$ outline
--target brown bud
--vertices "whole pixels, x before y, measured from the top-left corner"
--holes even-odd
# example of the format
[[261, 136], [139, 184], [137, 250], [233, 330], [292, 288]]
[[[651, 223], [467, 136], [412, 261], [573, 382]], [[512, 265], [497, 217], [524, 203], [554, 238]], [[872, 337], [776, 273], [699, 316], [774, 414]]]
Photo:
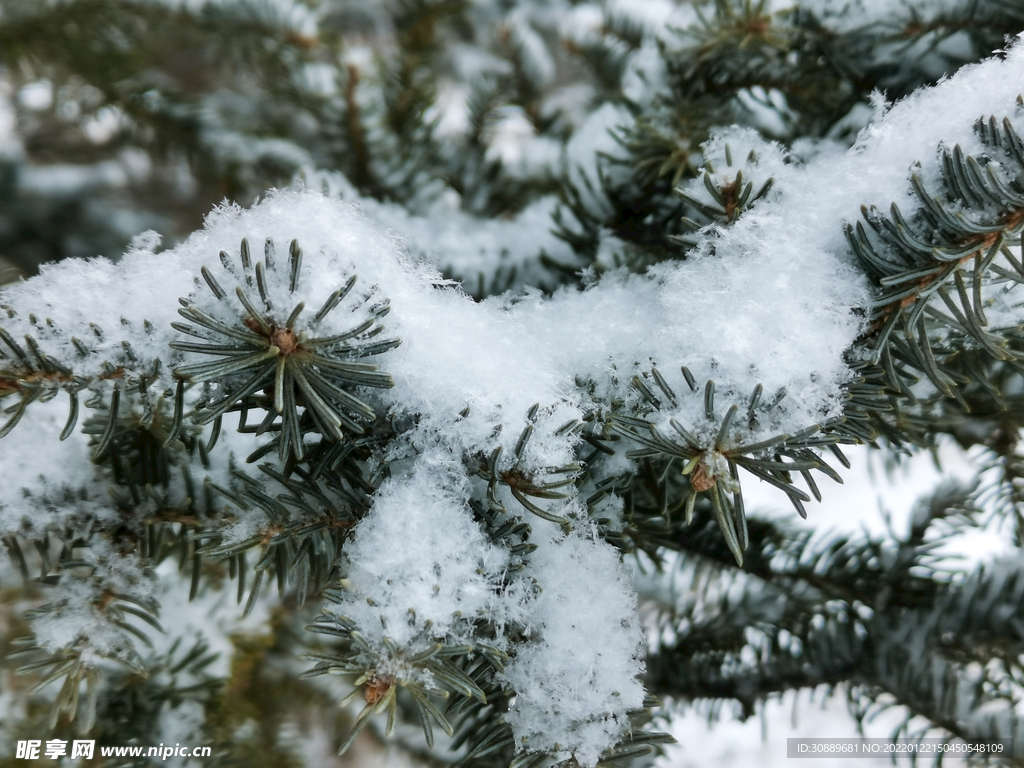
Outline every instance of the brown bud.
[[715, 475], [708, 475], [708, 468], [704, 460], [705, 459], [701, 459], [691, 473], [690, 478], [691, 487], [698, 492], [702, 492], [708, 490], [714, 486], [716, 482]]
[[275, 328], [271, 331], [270, 342], [273, 346], [277, 346], [282, 355], [288, 355], [295, 351], [298, 346], [298, 342], [295, 332], [289, 328]]
[[367, 704], [374, 705], [381, 701], [387, 694], [394, 684], [394, 678], [389, 675], [385, 675], [380, 677], [375, 677], [366, 683], [364, 690], [364, 698]]

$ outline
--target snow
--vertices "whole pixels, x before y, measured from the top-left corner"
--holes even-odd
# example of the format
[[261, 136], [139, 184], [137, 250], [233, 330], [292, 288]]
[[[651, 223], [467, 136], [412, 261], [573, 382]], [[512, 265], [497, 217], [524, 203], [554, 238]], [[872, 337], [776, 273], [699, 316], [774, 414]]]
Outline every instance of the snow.
[[561, 155], [561, 146], [559, 142], [548, 137], [538, 136], [533, 125], [520, 107], [508, 106], [493, 111], [483, 137], [488, 144], [485, 160], [500, 162], [505, 170], [515, 177], [528, 177], [532, 175], [553, 176]]
[[657, 44], [652, 40], [647, 40], [631, 55], [622, 79], [622, 92], [629, 101], [645, 107], [653, 106], [661, 95], [669, 91], [666, 65]]
[[[495, 593], [510, 562], [507, 550], [487, 541], [465, 503], [465, 479], [457, 466], [420, 462], [410, 477], [385, 482], [377, 492], [370, 512], [358, 526], [353, 540], [345, 549], [346, 572], [342, 584], [348, 594], [339, 611], [356, 622], [362, 635], [380, 648], [386, 636], [408, 655], [417, 655], [439, 640], [451, 646], [473, 641], [472, 627], [476, 621], [493, 621], [502, 630], [508, 619], [515, 619], [515, 595], [499, 601]], [[396, 667], [379, 671], [401, 677], [401, 658], [386, 661]]]
[[668, 24], [679, 22], [674, 18], [679, 12], [679, 4], [666, 0], [648, 0], [642, 3], [631, 2], [627, 0], [609, 0], [605, 3], [606, 13], [610, 16], [617, 16], [626, 17], [640, 23], [647, 34], [656, 34]]
[[592, 211], [610, 211], [610, 204], [602, 190], [602, 176], [612, 181], [628, 179], [629, 172], [624, 166], [607, 162], [608, 157], [625, 159], [626, 155], [614, 137], [613, 132], [633, 123], [632, 115], [624, 106], [606, 103], [593, 112], [574, 134], [565, 147], [563, 161], [566, 167], [567, 179], [579, 195], [585, 208]]
[[5, 164], [11, 163], [20, 159], [23, 151], [21, 140], [17, 132], [17, 112], [5, 89], [0, 89], [0, 163]]
[[19, 104], [25, 109], [35, 111], [41, 111], [49, 109], [52, 105], [54, 100], [53, 83], [47, 79], [43, 79], [26, 84], [19, 89], [16, 97]]
[[604, 13], [601, 7], [594, 3], [580, 3], [573, 6], [563, 15], [559, 28], [560, 37], [565, 40], [581, 42], [589, 36], [600, 32], [604, 22]]
[[[15, 532], [30, 536], [39, 535], [52, 528], [71, 524], [76, 520], [113, 521], [117, 512], [111, 508], [106, 492], [107, 483], [96, 477], [95, 465], [91, 462], [87, 437], [78, 431], [61, 443], [58, 439], [67, 419], [67, 405], [61, 397], [48, 403], [36, 404], [28, 410], [22, 424], [4, 439], [4, 472], [0, 474], [0, 530], [4, 535]], [[58, 475], [51, 474], [54, 466], [61, 467]], [[79, 500], [74, 504], [67, 504], [68, 497]], [[38, 445], [46, 445], [46, 451], [38, 451]]]
[[637, 678], [643, 671], [643, 637], [635, 610], [636, 599], [627, 575], [614, 551], [594, 537], [574, 533], [538, 549], [531, 558], [543, 588], [531, 611], [531, 640], [520, 650], [503, 675], [517, 693], [507, 718], [516, 736], [517, 749], [543, 749], [555, 752], [562, 760], [574, 756], [583, 765], [595, 765], [602, 751], [615, 745], [628, 725], [627, 711], [639, 708], [644, 698], [643, 686]]
[[[726, 188], [741, 178], [744, 186], [748, 183], [753, 184], [751, 195], [756, 195], [769, 180], [788, 174], [786, 165], [793, 160], [782, 145], [763, 139], [758, 132], [746, 127], [733, 126], [729, 128], [713, 130], [708, 140], [701, 145], [705, 164], [696, 177], [685, 184], [684, 189], [690, 197], [716, 209], [721, 207], [706, 188], [705, 175], [720, 189]], [[771, 199], [778, 199], [777, 191]]]
[[117, 659], [137, 669], [138, 652], [133, 638], [114, 624], [111, 613], [105, 606], [112, 599], [144, 600], [152, 595], [155, 586], [149, 574], [145, 574], [136, 556], [120, 554], [109, 542], [95, 542], [83, 559], [92, 570], [88, 577], [60, 579], [47, 593], [48, 604], [32, 618], [32, 630], [39, 647], [54, 653], [67, 649], [78, 649], [84, 662], [95, 662], [103, 657]]
[[523, 73], [532, 88], [538, 91], [542, 90], [550, 84], [555, 76], [555, 64], [543, 39], [531, 25], [524, 14], [512, 12], [506, 21], [512, 46], [516, 51]]
[[[536, 258], [543, 253], [561, 263], [572, 264], [575, 258], [570, 246], [553, 234], [551, 216], [560, 201], [554, 196], [539, 197], [514, 215], [495, 219], [473, 215], [462, 210], [462, 200], [453, 190], [434, 201], [421, 213], [411, 213], [402, 206], [361, 197], [345, 179], [336, 174], [312, 173], [304, 181], [311, 188], [321, 188], [332, 196], [357, 204], [360, 211], [377, 224], [393, 232], [415, 258], [462, 282], [467, 292], [476, 293], [481, 280], [487, 281], [499, 274], [510, 275], [510, 287], [519, 287], [545, 281], [550, 277]], [[552, 163], [550, 140], [545, 139], [529, 162]], [[506, 148], [518, 154], [503, 159], [511, 162], [526, 161], [527, 149], [513, 143]], [[513, 166], [512, 171], [524, 169]]]
[[[880, 115], [862, 132], [853, 154], [858, 157], [870, 152], [876, 161], [872, 171], [857, 186], [875, 191], [864, 201], [888, 208], [888, 203], [880, 199], [884, 193], [889, 193], [893, 201], [907, 197], [907, 169], [913, 159], [923, 164], [926, 182], [937, 180], [939, 168], [934, 161], [938, 147], [960, 144], [966, 153], [979, 152], [983, 146], [972, 128], [977, 118], [995, 116], [998, 121], [1015, 115], [1017, 98], [1020, 94], [1020, 73], [1024, 66], [1024, 45], [1019, 42], [1007, 50], [1004, 58], [994, 58], [962, 68], [952, 77], [931, 88], [918, 90]], [[844, 181], [856, 182], [852, 174], [844, 174]], [[883, 103], [877, 102], [876, 111], [884, 110]], [[949, 104], [957, 104], [955, 111], [949, 108]], [[902, 187], [903, 195], [896, 193]]]
[[22, 192], [31, 195], [64, 195], [71, 197], [94, 193], [97, 189], [112, 188], [124, 188], [129, 184], [130, 176], [123, 163], [111, 160], [89, 166], [67, 165], [52, 165], [29, 167], [19, 179], [19, 187]]

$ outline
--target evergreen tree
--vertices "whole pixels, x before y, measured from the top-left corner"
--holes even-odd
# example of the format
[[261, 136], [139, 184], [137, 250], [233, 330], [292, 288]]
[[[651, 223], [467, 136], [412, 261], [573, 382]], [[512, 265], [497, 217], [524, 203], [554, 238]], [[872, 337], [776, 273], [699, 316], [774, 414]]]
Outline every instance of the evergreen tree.
[[[317, 739], [350, 756], [373, 733], [425, 764], [471, 766], [648, 765], [671, 738], [660, 730], [682, 704], [737, 705], [744, 716], [786, 691], [844, 686], [857, 717], [897, 704], [907, 713], [904, 736], [922, 721], [949, 739], [1024, 738], [1021, 716], [1024, 586], [1020, 556], [951, 572], [942, 546], [991, 516], [1018, 548], [1023, 526], [1024, 323], [1017, 285], [1024, 283], [1024, 5], [1016, 0], [873, 3], [864, 0], [599, 2], [468, 0], [1, 0], [0, 255], [26, 278], [0, 290], [1, 647], [0, 765], [23, 738], [94, 739], [99, 745], [211, 744], [200, 765], [318, 765]], [[941, 484], [916, 508], [910, 530], [880, 537], [813, 538], [823, 478], [843, 482], [846, 446], [863, 444], [897, 458], [952, 440], [986, 452], [974, 485]], [[743, 489], [764, 482], [810, 521], [783, 523], [744, 507]]]

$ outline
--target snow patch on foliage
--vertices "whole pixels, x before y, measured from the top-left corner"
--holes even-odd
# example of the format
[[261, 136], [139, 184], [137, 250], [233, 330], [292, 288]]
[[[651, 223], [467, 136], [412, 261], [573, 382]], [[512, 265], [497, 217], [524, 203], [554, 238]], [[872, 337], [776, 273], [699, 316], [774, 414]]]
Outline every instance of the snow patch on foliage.
[[632, 102], [643, 107], [650, 107], [656, 105], [659, 98], [670, 92], [667, 67], [658, 45], [652, 40], [646, 40], [637, 50], [630, 55], [629, 62], [623, 75], [621, 87], [624, 96]]
[[372, 508], [358, 526], [352, 542], [345, 547], [345, 586], [347, 599], [341, 603], [341, 612], [355, 621], [366, 640], [383, 649], [386, 637], [409, 655], [428, 649], [437, 639], [453, 645], [473, 641], [472, 626], [475, 621], [492, 621], [499, 630], [499, 643], [507, 619], [517, 619], [515, 597], [499, 600], [497, 587], [509, 563], [508, 551], [487, 541], [466, 503], [465, 480], [459, 468], [438, 463], [436, 454], [423, 461], [406, 476], [392, 478], [376, 492]]
[[[757, 131], [744, 127], [734, 126], [713, 131], [709, 139], [701, 145], [705, 165], [699, 171], [697, 177], [686, 183], [684, 188], [689, 197], [703, 203], [713, 209], [721, 209], [721, 205], [713, 196], [708, 187], [708, 181], [721, 191], [735, 187], [735, 193], [738, 197], [749, 183], [751, 186], [750, 198], [759, 194], [766, 184], [787, 173], [786, 164], [792, 160], [787, 151], [779, 144], [765, 140]], [[777, 192], [771, 199], [778, 198]]]
[[23, 155], [23, 148], [20, 137], [17, 132], [17, 113], [7, 93], [0, 91], [0, 163], [12, 163], [20, 160]]
[[[40, 535], [54, 526], [74, 526], [75, 521], [112, 519], [116, 513], [111, 509], [106, 494], [106, 483], [96, 476], [96, 468], [90, 459], [87, 438], [78, 432], [62, 443], [58, 438], [67, 417], [67, 404], [61, 399], [29, 408], [21, 425], [3, 440], [4, 470], [0, 475], [0, 534]], [[8, 554], [4, 548], [0, 557]]]
[[544, 40], [531, 25], [526, 12], [521, 10], [510, 13], [506, 20], [510, 43], [516, 51], [524, 75], [535, 90], [540, 91], [551, 83], [556, 73], [555, 63]]
[[[866, 197], [862, 202], [876, 204], [885, 211], [889, 201], [882, 198], [888, 194], [891, 200], [910, 200], [908, 168], [913, 161], [920, 161], [922, 177], [931, 189], [938, 189], [940, 166], [936, 161], [938, 147], [960, 145], [966, 154], [980, 152], [983, 146], [973, 128], [976, 120], [994, 115], [997, 121], [1017, 115], [1015, 104], [1024, 89], [1024, 35], [1001, 57], [962, 67], [954, 76], [931, 88], [919, 90], [894, 105], [863, 131], [853, 153], [859, 160], [861, 178], [857, 180]], [[871, 169], [866, 168], [869, 161], [874, 161]]]
[[34, 636], [40, 648], [53, 652], [74, 648], [81, 650], [83, 661], [94, 661], [99, 657], [115, 658], [137, 668], [138, 653], [133, 638], [115, 623], [117, 611], [108, 604], [113, 600], [144, 600], [152, 596], [156, 584], [149, 573], [145, 575], [136, 556], [118, 553], [112, 544], [95, 540], [82, 560], [93, 571], [88, 578], [62, 578], [47, 591], [48, 603], [33, 616], [31, 623]]
[[[554, 196], [539, 197], [516, 214], [497, 219], [477, 216], [462, 210], [462, 201], [454, 191], [435, 201], [420, 213], [412, 213], [402, 206], [363, 197], [340, 174], [312, 174], [307, 184], [322, 187], [330, 195], [358, 205], [359, 210], [375, 223], [399, 235], [410, 255], [460, 281], [468, 293], [479, 294], [484, 280], [483, 291], [489, 292], [495, 287], [486, 281], [501, 280], [498, 291], [505, 287], [516, 289], [550, 280], [550, 276], [538, 260], [538, 256], [546, 255], [561, 263], [572, 264], [576, 257], [566, 242], [554, 235], [551, 216], [559, 202]], [[544, 139], [539, 149], [540, 158], [533, 158], [530, 162], [556, 162], [559, 156]]]
[[648, 34], [656, 33], [665, 27], [673, 18], [678, 11], [678, 4], [669, 0], [646, 0], [642, 3], [632, 2], [628, 0], [606, 0], [605, 5], [607, 15], [627, 18], [635, 23], [640, 24]]
[[517, 750], [547, 750], [566, 760], [573, 756], [583, 765], [594, 765], [603, 751], [615, 745], [629, 725], [627, 711], [641, 707], [645, 691], [637, 678], [643, 671], [643, 636], [636, 611], [636, 597], [626, 572], [613, 549], [581, 530], [566, 536], [557, 535], [532, 555], [531, 563], [541, 583], [541, 591], [531, 610], [528, 641], [520, 647], [503, 675], [517, 694], [507, 718], [514, 730]]
[[623, 163], [608, 162], [610, 158], [627, 159], [625, 151], [615, 138], [615, 132], [634, 123], [632, 115], [624, 106], [606, 103], [591, 114], [566, 145], [564, 156], [567, 178], [586, 209], [610, 212], [612, 207], [603, 190], [602, 179], [606, 179], [614, 186], [618, 186], [617, 181], [626, 181], [632, 172], [631, 168]]

